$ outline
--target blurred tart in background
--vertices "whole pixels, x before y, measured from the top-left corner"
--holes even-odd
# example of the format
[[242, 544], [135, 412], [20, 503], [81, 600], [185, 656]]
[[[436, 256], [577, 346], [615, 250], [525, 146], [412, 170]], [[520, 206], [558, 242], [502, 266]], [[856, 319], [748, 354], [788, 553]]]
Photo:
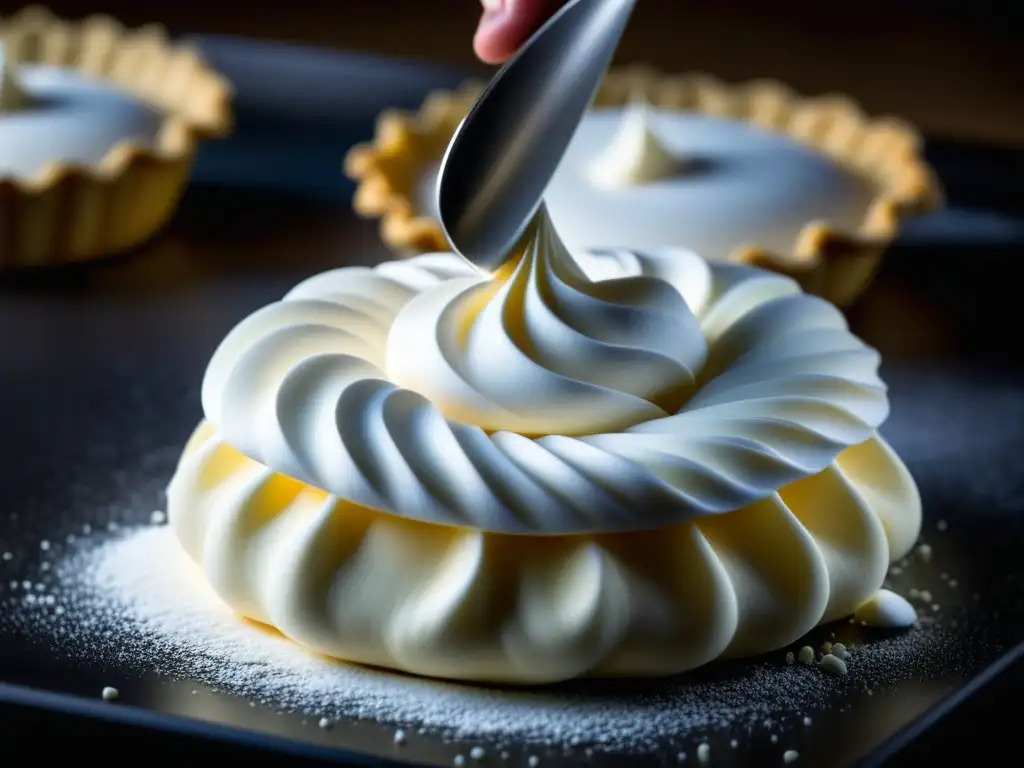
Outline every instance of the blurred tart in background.
[[[801, 98], [779, 83], [764, 80], [732, 86], [702, 75], [663, 76], [646, 68], [612, 69], [546, 193], [546, 202], [554, 224], [570, 249], [648, 249], [686, 247], [713, 261], [726, 260], [768, 268], [799, 280], [804, 289], [843, 306], [851, 303], [868, 284], [904, 220], [940, 205], [942, 191], [921, 154], [921, 137], [913, 127], [893, 118], [868, 118], [852, 99], [841, 96]], [[432, 92], [416, 113], [389, 111], [380, 116], [373, 141], [353, 148], [346, 158], [346, 173], [358, 182], [353, 206], [361, 216], [380, 219], [382, 238], [391, 249], [406, 255], [447, 249], [434, 213], [434, 185], [438, 165], [451, 136], [482, 88], [472, 81], [456, 92]]]
[[224, 136], [231, 127], [231, 88], [225, 80], [206, 66], [194, 50], [169, 44], [165, 31], [157, 25], [129, 31], [112, 19], [98, 15], [76, 22], [63, 20], [35, 5], [0, 21], [0, 271], [81, 261], [130, 249], [148, 239], [171, 217], [184, 190], [200, 139]]

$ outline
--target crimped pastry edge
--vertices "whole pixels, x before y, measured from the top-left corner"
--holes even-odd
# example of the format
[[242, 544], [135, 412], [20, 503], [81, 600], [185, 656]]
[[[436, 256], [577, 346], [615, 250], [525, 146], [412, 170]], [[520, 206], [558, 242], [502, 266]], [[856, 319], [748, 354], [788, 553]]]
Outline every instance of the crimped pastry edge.
[[225, 79], [207, 66], [195, 49], [170, 43], [166, 29], [156, 24], [130, 29], [106, 15], [92, 15], [80, 21], [63, 20], [42, 6], [29, 6], [10, 16], [0, 17], [0, 38], [19, 63], [52, 65], [114, 84], [166, 115], [152, 147], [126, 140], [113, 146], [99, 163], [88, 166], [54, 162], [30, 178], [0, 177], [0, 270], [80, 260], [128, 249], [148, 238], [170, 217], [183, 191], [200, 139], [222, 137], [232, 129], [232, 88]]
[[[922, 136], [908, 123], [893, 117], [870, 118], [852, 98], [835, 94], [804, 98], [776, 80], [758, 80], [732, 85], [700, 72], [666, 76], [644, 65], [610, 70], [594, 102], [597, 107], [621, 106], [640, 96], [657, 108], [687, 109], [710, 116], [736, 119], [792, 137], [874, 181], [878, 191], [856, 231], [844, 231], [818, 221], [807, 221], [796, 239], [792, 255], [772, 252], [754, 243], [738, 245], [729, 256], [732, 261], [766, 268], [795, 278], [804, 289], [840, 305], [850, 305], [869, 284], [887, 247], [895, 238], [903, 221], [941, 206], [944, 194], [933, 172], [921, 155]], [[350, 149], [345, 161], [345, 173], [358, 183], [353, 206], [360, 216], [380, 219], [381, 237], [388, 246], [401, 253], [411, 254], [448, 249], [437, 221], [416, 211], [410, 191], [426, 165], [440, 157], [453, 132], [484, 86], [470, 80], [456, 91], [434, 91], [416, 112], [390, 110], [380, 114], [373, 140]]]

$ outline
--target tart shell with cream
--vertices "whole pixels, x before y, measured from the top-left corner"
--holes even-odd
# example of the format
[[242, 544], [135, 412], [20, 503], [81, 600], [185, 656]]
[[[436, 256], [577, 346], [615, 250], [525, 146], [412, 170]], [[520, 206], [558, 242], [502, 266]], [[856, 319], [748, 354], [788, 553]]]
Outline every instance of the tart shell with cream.
[[547, 683], [583, 676], [659, 676], [683, 672], [718, 658], [761, 653], [788, 645], [819, 624], [849, 615], [878, 593], [890, 563], [908, 553], [920, 530], [921, 506], [914, 479], [877, 431], [889, 412], [877, 353], [850, 333], [841, 312], [783, 275], [724, 262], [708, 262], [684, 250], [568, 253], [542, 209], [515, 261], [493, 276], [483, 276], [452, 254], [427, 254], [370, 268], [346, 267], [312, 277], [234, 327], [211, 358], [202, 387], [204, 419], [185, 449], [168, 489], [168, 518], [180, 542], [227, 605], [318, 653], [427, 676], [519, 684]]
[[149, 238], [170, 219], [184, 190], [200, 140], [225, 135], [231, 127], [230, 85], [205, 65], [194, 50], [169, 44], [165, 31], [156, 25], [130, 31], [109, 17], [95, 16], [79, 21], [63, 21], [41, 7], [30, 7], [12, 16], [0, 18], [0, 42], [3, 46], [0, 91], [0, 270], [65, 264], [130, 249]]
[[[803, 99], [778, 83], [761, 81], [731, 86], [702, 75], [660, 76], [645, 68], [610, 71], [546, 195], [554, 223], [571, 248], [616, 247], [684, 247], [712, 260], [724, 259], [767, 268], [796, 278], [806, 290], [841, 305], [850, 304], [867, 285], [903, 220], [939, 206], [942, 192], [920, 153], [921, 138], [913, 128], [893, 118], [869, 119], [851, 99], [836, 96]], [[403, 255], [440, 250], [447, 247], [431, 208], [433, 174], [451, 135], [480, 92], [480, 85], [470, 82], [459, 91], [431, 93], [417, 113], [388, 112], [380, 116], [373, 141], [353, 148], [346, 159], [346, 173], [358, 182], [353, 206], [360, 215], [380, 219], [383, 240]], [[642, 175], [673, 159], [675, 171], [644, 179]]]

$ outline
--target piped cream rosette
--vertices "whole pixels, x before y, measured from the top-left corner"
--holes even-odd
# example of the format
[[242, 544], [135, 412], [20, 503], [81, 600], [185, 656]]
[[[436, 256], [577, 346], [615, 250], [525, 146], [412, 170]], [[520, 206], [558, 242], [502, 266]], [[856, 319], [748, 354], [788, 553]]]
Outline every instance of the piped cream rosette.
[[180, 541], [228, 605], [321, 654], [430, 676], [513, 683], [543, 683], [587, 675], [668, 675], [723, 657], [752, 654], [786, 646], [819, 623], [849, 615], [880, 588], [889, 563], [909, 551], [920, 529], [920, 501], [910, 473], [876, 431], [889, 411], [877, 353], [851, 334], [840, 311], [783, 276], [727, 263], [711, 264], [686, 251], [591, 253], [570, 257], [542, 213], [517, 260], [492, 279], [478, 274], [452, 254], [432, 254], [369, 268], [342, 268], [313, 277], [240, 323], [225, 339], [209, 364], [202, 390], [206, 418], [189, 442], [168, 490], [170, 520]]

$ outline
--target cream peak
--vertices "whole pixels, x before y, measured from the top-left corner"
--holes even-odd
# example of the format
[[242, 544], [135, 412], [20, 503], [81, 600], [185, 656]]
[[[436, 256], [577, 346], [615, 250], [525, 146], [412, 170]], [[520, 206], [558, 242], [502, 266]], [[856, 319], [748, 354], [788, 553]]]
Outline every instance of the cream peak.
[[644, 98], [634, 98], [626, 108], [617, 131], [611, 143], [595, 157], [587, 169], [586, 175], [594, 186], [609, 188], [636, 186], [657, 181], [678, 174], [683, 162], [668, 150], [652, 126], [652, 113]]

